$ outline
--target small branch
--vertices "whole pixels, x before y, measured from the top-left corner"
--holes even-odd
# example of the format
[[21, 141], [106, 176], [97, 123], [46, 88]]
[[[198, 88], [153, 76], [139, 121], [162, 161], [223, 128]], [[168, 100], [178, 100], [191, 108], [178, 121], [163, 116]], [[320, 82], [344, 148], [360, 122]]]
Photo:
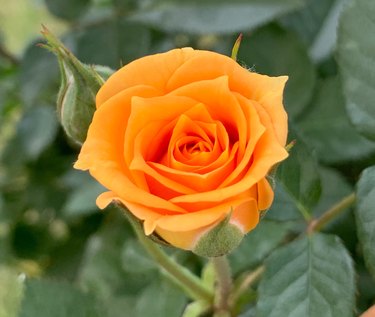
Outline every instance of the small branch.
[[251, 272], [247, 275], [245, 277], [239, 285], [233, 290], [232, 295], [230, 299], [230, 303], [232, 306], [235, 305], [243, 293], [245, 292], [254, 284], [260, 279], [263, 274], [266, 268], [262, 265], [255, 269], [255, 270]]
[[132, 216], [127, 214], [130, 212], [125, 212], [136, 234], [138, 239], [150, 256], [158, 263], [160, 267], [164, 269], [191, 298], [195, 300], [202, 300], [212, 304], [213, 294], [202, 284], [201, 280], [187, 269], [179, 264], [171, 258], [162, 250], [160, 246], [146, 237], [141, 226]]
[[230, 307], [229, 306], [229, 298], [232, 288], [232, 282], [230, 266], [228, 260], [225, 256], [218, 257], [212, 258], [212, 262], [214, 266], [216, 272], [217, 284], [216, 286], [217, 292], [215, 300], [215, 305], [218, 312], [229, 312]]
[[356, 199], [355, 193], [352, 193], [344, 198], [332, 207], [329, 209], [318, 218], [310, 222], [310, 223], [307, 229], [308, 234], [312, 234], [314, 232], [319, 231], [326, 225], [338, 216], [349, 207], [354, 204], [354, 203]]
[[12, 64], [16, 66], [19, 64], [19, 60], [2, 46], [1, 44], [0, 46], [0, 56], [1, 56], [7, 60]]

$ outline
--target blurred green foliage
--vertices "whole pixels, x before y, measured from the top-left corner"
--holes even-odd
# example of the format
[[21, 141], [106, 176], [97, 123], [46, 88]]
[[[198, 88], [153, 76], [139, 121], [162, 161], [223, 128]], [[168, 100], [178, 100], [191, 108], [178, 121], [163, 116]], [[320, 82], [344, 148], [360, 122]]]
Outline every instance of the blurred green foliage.
[[[55, 102], [59, 84], [59, 71], [55, 56], [35, 45], [43, 40], [32, 32], [41, 23], [61, 32], [63, 41], [82, 62], [109, 66], [115, 69], [141, 56], [184, 46], [212, 50], [228, 55], [239, 32], [245, 33], [238, 57], [239, 62], [254, 71], [271, 75], [289, 75], [284, 101], [290, 117], [290, 140], [297, 140], [290, 157], [280, 168], [277, 175], [276, 199], [264, 221], [244, 239], [241, 245], [230, 257], [234, 274], [238, 276], [258, 266], [276, 248], [287, 243], [306, 230], [306, 220], [319, 215], [353, 191], [362, 171], [375, 163], [374, 123], [375, 69], [375, 5], [373, 0], [185, 0], [70, 0], [20, 1], [0, 0], [0, 317], [102, 316], [107, 317], [127, 316], [158, 317], [181, 315], [188, 300], [154, 265], [135, 241], [131, 229], [118, 210], [111, 208], [99, 213], [94, 199], [103, 188], [86, 174], [71, 168], [79, 150], [67, 141], [57, 121]], [[306, 237], [275, 251], [267, 261], [271, 264], [260, 287], [259, 316], [271, 316], [274, 292], [289, 304], [276, 317], [302, 316], [292, 309], [308, 299], [307, 305], [322, 306], [322, 300], [315, 296], [285, 293], [288, 286], [301, 276], [287, 275], [280, 285], [271, 274], [284, 266], [291, 271], [302, 271], [301, 289], [319, 290], [319, 274], [335, 279], [331, 287], [343, 288], [341, 308], [310, 310], [308, 316], [353, 316], [366, 309], [375, 300], [374, 203], [375, 172], [373, 168], [367, 170], [359, 185], [359, 197], [365, 200], [359, 204], [358, 217], [351, 209], [323, 230], [341, 238], [343, 244], [331, 236], [317, 235], [310, 240]], [[180, 262], [199, 274], [206, 263], [190, 253], [167, 250]], [[250, 296], [241, 316], [254, 316], [255, 296]], [[341, 20], [338, 37], [337, 27], [342, 8], [349, 6]], [[357, 270], [356, 292], [353, 279], [354, 272], [349, 253]], [[324, 304], [335, 303], [328, 291]], [[363, 247], [358, 242], [354, 217], [357, 217], [359, 237]], [[312, 268], [302, 261], [305, 257], [312, 258]], [[307, 284], [312, 277], [317, 279], [314, 285]], [[352, 301], [355, 294], [357, 309]], [[363, 262], [372, 272], [372, 278]]]

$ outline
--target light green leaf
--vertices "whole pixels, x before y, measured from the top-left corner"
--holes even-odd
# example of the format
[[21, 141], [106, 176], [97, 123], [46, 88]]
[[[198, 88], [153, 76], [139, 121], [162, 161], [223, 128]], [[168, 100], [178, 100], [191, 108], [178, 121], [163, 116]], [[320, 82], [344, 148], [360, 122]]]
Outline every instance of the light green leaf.
[[167, 32], [179, 32], [199, 34], [216, 33], [228, 34], [236, 32], [244, 32], [266, 23], [279, 16], [296, 9], [302, 5], [304, 1], [296, 0], [250, 0], [214, 1], [210, 0], [192, 1], [181, 1], [159, 0], [154, 2], [150, 7], [138, 12], [130, 18], [133, 21], [138, 21]]
[[276, 181], [275, 200], [265, 218], [269, 219], [282, 221], [293, 220], [309, 219], [313, 208], [317, 203], [320, 197], [321, 191], [321, 185], [317, 162], [314, 156], [309, 150], [304, 142], [300, 137], [293, 133], [291, 128], [290, 139], [296, 139], [296, 145], [291, 149], [290, 154], [286, 161], [282, 162], [278, 168], [276, 176]]
[[69, 20], [73, 20], [77, 18], [86, 12], [91, 1], [92, 0], [45, 0], [46, 5], [49, 11], [56, 16], [63, 19]]
[[373, 277], [375, 278], [375, 202], [375, 166], [367, 168], [362, 174], [357, 186], [357, 206], [355, 214], [356, 218], [359, 239], [362, 245], [364, 258], [367, 266]]
[[283, 223], [278, 223], [266, 220], [263, 220], [255, 229], [248, 233], [239, 246], [229, 257], [231, 268], [234, 274], [244, 270], [249, 269], [259, 264], [283, 239], [288, 232], [289, 224]]
[[375, 153], [375, 143], [368, 140], [361, 136], [354, 128], [350, 122], [345, 109], [345, 102], [343, 97], [340, 83], [337, 77], [332, 77], [321, 82], [319, 88], [309, 111], [306, 112], [298, 122], [299, 127], [304, 136], [309, 147], [316, 152], [318, 158], [325, 163], [341, 163], [347, 161], [353, 161], [365, 158]]
[[257, 305], [257, 317], [350, 317], [354, 315], [355, 292], [355, 275], [351, 257], [339, 239], [335, 236], [319, 234], [303, 238], [293, 242], [284, 247], [273, 252], [266, 262], [266, 269], [259, 288], [259, 299]]
[[23, 277], [18, 275], [12, 270], [6, 267], [0, 266], [0, 317], [17, 317], [18, 315], [19, 307], [22, 299], [23, 289]]
[[[292, 32], [286, 31], [274, 25], [263, 28], [252, 33], [249, 37], [245, 37], [242, 41], [238, 56], [239, 63], [243, 62], [249, 67], [260, 73], [275, 76], [287, 75], [289, 78], [286, 87], [284, 98], [284, 103], [289, 116], [294, 119], [304, 111], [312, 96], [316, 76], [314, 66], [307, 54], [306, 48]], [[277, 58], [275, 58], [275, 52], [277, 52]]]
[[193, 302], [187, 305], [183, 313], [182, 317], [200, 317], [204, 315], [209, 309], [210, 308], [209, 304], [203, 301], [195, 301], [197, 302]]
[[371, 34], [375, 34], [375, 2], [372, 0], [357, 0], [352, 2], [343, 13], [339, 23], [338, 50], [338, 59], [340, 72], [342, 79], [348, 114], [352, 122], [358, 131], [370, 139], [375, 140], [375, 109], [374, 105], [375, 95], [375, 78], [374, 74], [375, 64], [375, 46], [374, 41], [370, 40]]
[[26, 282], [24, 297], [22, 302], [22, 306], [19, 317], [102, 317], [106, 317], [100, 306], [95, 302], [93, 298], [70, 285], [66, 283], [44, 280], [30, 280]]

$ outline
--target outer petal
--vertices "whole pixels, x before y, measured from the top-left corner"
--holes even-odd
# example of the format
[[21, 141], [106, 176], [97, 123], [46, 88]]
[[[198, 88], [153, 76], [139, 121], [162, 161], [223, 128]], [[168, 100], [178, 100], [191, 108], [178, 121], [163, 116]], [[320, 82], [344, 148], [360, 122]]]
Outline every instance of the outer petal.
[[100, 107], [105, 101], [125, 89], [139, 85], [145, 85], [153, 87], [161, 92], [165, 92], [165, 88], [172, 74], [183, 64], [189, 59], [197, 55], [197, 51], [195, 51], [191, 48], [184, 48], [182, 49], [177, 49], [164, 53], [147, 56], [136, 60], [128, 64], [113, 74], [106, 82], [99, 91], [96, 99], [97, 107]]
[[89, 129], [87, 138], [81, 150], [78, 160], [73, 167], [84, 170], [89, 170], [91, 175], [101, 183], [105, 187], [122, 197], [131, 201], [145, 201], [145, 204], [173, 212], [184, 212], [183, 209], [167, 201], [148, 192], [147, 184], [143, 183], [135, 184], [132, 176], [124, 163], [123, 156], [124, 122], [127, 122], [130, 112], [130, 99], [134, 94], [146, 96], [147, 95], [152, 96], [156, 94], [155, 90], [151, 88], [142, 86], [137, 86], [122, 92], [109, 100], [95, 112], [92, 122]]

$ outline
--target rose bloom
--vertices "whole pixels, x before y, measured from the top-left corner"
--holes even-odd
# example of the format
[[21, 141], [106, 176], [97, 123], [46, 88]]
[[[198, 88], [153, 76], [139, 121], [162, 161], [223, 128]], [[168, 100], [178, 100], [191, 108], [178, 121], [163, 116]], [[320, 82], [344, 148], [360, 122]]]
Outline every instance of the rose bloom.
[[97, 206], [104, 208], [113, 201], [122, 202], [137, 219], [142, 220], [146, 236], [155, 233], [169, 243], [182, 249], [193, 249], [199, 237], [230, 215], [230, 223], [235, 225], [245, 234], [258, 225], [260, 212], [270, 207], [275, 193], [265, 177], [273, 166], [289, 156], [285, 148], [287, 134], [287, 116], [282, 103], [283, 92], [287, 77], [269, 77], [249, 71], [227, 56], [212, 52], [182, 48], [159, 54], [144, 57], [134, 61], [115, 72], [101, 88], [96, 97], [96, 111], [74, 168], [89, 171], [93, 177], [109, 190], [97, 197]]

